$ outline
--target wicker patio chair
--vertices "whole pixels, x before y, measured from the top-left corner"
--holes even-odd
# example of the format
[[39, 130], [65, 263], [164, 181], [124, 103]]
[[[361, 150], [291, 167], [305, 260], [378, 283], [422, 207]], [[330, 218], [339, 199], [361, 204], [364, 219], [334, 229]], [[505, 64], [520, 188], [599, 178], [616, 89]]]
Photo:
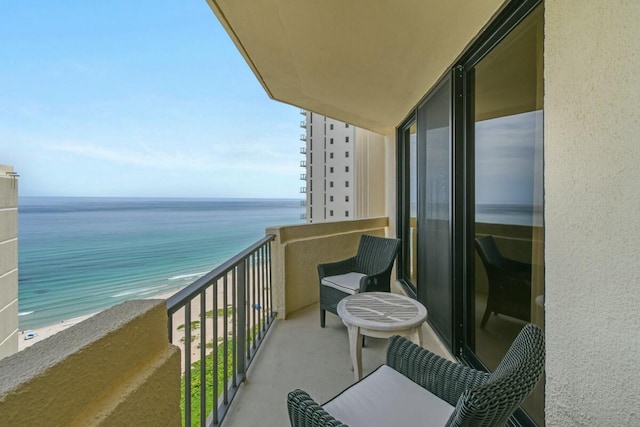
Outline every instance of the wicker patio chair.
[[390, 277], [393, 264], [400, 246], [400, 239], [384, 238], [367, 235], [362, 235], [359, 243], [359, 247], [356, 256], [337, 262], [321, 264], [317, 266], [320, 282], [320, 321], [321, 327], [325, 327], [325, 316], [326, 310], [337, 315], [337, 304], [345, 297], [360, 292], [390, 292]]
[[442, 358], [398, 336], [391, 337], [387, 352], [387, 362], [368, 376], [356, 383], [322, 406], [318, 404], [304, 391], [296, 390], [289, 393], [287, 401], [290, 422], [293, 427], [346, 426], [356, 427], [395, 426], [411, 427], [450, 426], [497, 427], [505, 425], [512, 414], [532, 391], [542, 375], [544, 367], [544, 333], [536, 326], [529, 324], [524, 327], [499, 365], [493, 373], [481, 372]]
[[476, 248], [486, 270], [489, 285], [486, 308], [480, 325], [482, 329], [486, 324], [490, 313], [501, 314], [520, 319], [528, 322], [531, 318], [531, 264], [516, 261], [502, 256], [492, 236], [486, 236], [475, 239]]

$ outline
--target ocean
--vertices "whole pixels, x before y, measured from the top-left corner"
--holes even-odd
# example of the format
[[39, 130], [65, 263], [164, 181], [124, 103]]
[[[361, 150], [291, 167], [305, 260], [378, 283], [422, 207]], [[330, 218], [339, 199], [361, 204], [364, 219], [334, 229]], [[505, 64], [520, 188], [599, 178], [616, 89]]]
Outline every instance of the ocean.
[[126, 300], [146, 298], [180, 289], [263, 237], [268, 226], [303, 223], [299, 215], [305, 211], [298, 200], [226, 199], [112, 198], [23, 197], [19, 199], [19, 322], [21, 330], [33, 329], [102, 310]]

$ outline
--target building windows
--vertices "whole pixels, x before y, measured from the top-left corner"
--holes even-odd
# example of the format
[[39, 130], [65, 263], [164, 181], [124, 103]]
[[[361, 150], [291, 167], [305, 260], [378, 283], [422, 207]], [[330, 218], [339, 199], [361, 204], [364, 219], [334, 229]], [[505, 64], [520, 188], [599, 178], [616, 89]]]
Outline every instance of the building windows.
[[349, 217], [349, 211], [345, 211], [345, 217]]
[[346, 196], [345, 197], [345, 202], [349, 202], [350, 199], [348, 195]]
[[334, 167], [330, 167], [330, 173], [334, 173]]
[[332, 151], [329, 156], [331, 160], [332, 159], [334, 158], [334, 154]]
[[348, 143], [349, 142], [349, 138], [347, 135], [345, 138], [345, 142]]
[[330, 138], [330, 144], [333, 144], [334, 143], [334, 139], [332, 138]]
[[330, 130], [333, 130], [334, 128], [334, 124], [330, 124]]
[[349, 186], [349, 181], [346, 181], [345, 183], [345, 187], [348, 188]]
[[348, 158], [349, 157], [349, 153], [347, 150], [345, 153], [345, 158]]
[[332, 181], [330, 181], [330, 188], [333, 188], [334, 186], [334, 182]]
[[330, 202], [333, 202], [334, 200], [334, 196], [330, 196]]
[[348, 174], [349, 170], [349, 166], [345, 166], [345, 172], [347, 172]]
[[328, 215], [332, 217], [334, 215], [333, 210], [330, 210], [330, 215]]
[[347, 123], [345, 123], [345, 128], [349, 128], [349, 124]]

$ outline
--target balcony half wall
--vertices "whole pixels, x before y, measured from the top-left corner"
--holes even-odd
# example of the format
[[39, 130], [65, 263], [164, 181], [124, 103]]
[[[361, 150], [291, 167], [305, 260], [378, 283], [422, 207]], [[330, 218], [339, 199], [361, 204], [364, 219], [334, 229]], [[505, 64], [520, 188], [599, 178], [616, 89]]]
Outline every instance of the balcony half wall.
[[278, 318], [284, 319], [291, 313], [318, 302], [319, 298], [319, 282], [317, 270], [317, 264], [346, 259], [356, 254], [361, 234], [384, 237], [388, 234], [389, 219], [385, 217], [372, 219], [274, 227], [267, 229], [267, 234], [274, 234], [276, 237], [272, 244], [273, 305], [278, 314]]
[[58, 425], [81, 426], [180, 426], [180, 354], [178, 348], [169, 344], [167, 338], [167, 313], [164, 299], [126, 302], [96, 315], [26, 349], [0, 361], [0, 424], [14, 426], [47, 426]]

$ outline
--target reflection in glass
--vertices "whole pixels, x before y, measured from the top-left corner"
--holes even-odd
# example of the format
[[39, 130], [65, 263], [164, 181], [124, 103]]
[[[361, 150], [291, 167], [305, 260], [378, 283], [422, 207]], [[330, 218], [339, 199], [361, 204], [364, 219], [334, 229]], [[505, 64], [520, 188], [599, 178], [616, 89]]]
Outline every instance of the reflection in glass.
[[[542, 154], [543, 144], [542, 73], [542, 8], [539, 6], [476, 65], [472, 73], [473, 96], [475, 181], [475, 228], [476, 248], [474, 293], [471, 305], [476, 357], [490, 370], [494, 370], [523, 325], [530, 322], [543, 326], [542, 306], [537, 304], [544, 293], [543, 270], [543, 241]], [[544, 425], [543, 398], [543, 385], [525, 402], [524, 408], [537, 423]]]
[[409, 252], [405, 262], [407, 262], [406, 269], [409, 275], [409, 279], [414, 286], [417, 286], [418, 281], [417, 276], [417, 248], [418, 232], [417, 209], [417, 183], [418, 179], [417, 162], [417, 145], [416, 124], [414, 123], [409, 129], [409, 204], [409, 245], [408, 243]]

